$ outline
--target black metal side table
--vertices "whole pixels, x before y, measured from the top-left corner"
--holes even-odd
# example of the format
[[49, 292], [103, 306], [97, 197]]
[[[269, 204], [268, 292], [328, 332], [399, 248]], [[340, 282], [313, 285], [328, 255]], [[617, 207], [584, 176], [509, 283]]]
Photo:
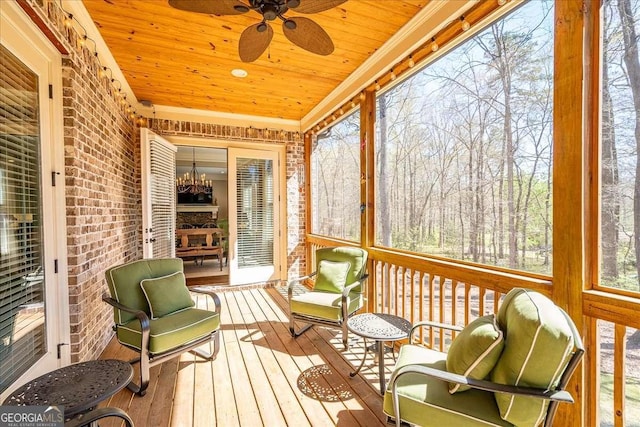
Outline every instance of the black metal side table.
[[384, 368], [384, 355], [385, 349], [384, 342], [388, 341], [392, 342], [407, 338], [411, 329], [411, 323], [407, 320], [401, 317], [389, 314], [377, 313], [366, 313], [356, 315], [350, 318], [347, 323], [348, 330], [355, 334], [364, 338], [365, 353], [359, 367], [355, 371], [350, 373], [351, 378], [357, 375], [364, 364], [369, 348], [365, 340], [370, 339], [375, 342], [375, 347], [378, 352], [378, 362], [379, 370], [380, 392], [384, 395], [386, 387], [386, 382]]
[[40, 406], [57, 405], [64, 406], [65, 427], [90, 425], [100, 418], [112, 417], [122, 418], [127, 426], [133, 427], [133, 423], [130, 417], [121, 409], [108, 407], [95, 409], [99, 403], [115, 394], [131, 382], [133, 375], [133, 369], [128, 362], [117, 360], [95, 360], [70, 365], [50, 372], [30, 381], [15, 391], [4, 401], [2, 405], [15, 406]]

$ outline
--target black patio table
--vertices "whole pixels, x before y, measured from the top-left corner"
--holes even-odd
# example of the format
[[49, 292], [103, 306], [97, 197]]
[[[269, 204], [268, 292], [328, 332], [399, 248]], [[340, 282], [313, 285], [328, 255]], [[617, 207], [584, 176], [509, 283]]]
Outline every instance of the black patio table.
[[[364, 365], [368, 351], [373, 350], [378, 352], [378, 359], [380, 391], [384, 396], [386, 385], [384, 366], [384, 357], [385, 347], [384, 342], [394, 342], [408, 337], [412, 325], [409, 321], [401, 317], [389, 314], [381, 313], [364, 313], [355, 315], [348, 320], [347, 325], [348, 329], [355, 334], [364, 338], [365, 353], [359, 367], [354, 371], [350, 373], [350, 377], [354, 377]], [[376, 342], [372, 348], [368, 347], [366, 343], [367, 338]]]
[[9, 406], [64, 406], [65, 427], [90, 425], [99, 419], [109, 417], [117, 417], [122, 419], [127, 426], [134, 427], [131, 419], [125, 412], [118, 408], [106, 407], [95, 409], [99, 403], [115, 394], [129, 384], [133, 377], [133, 369], [129, 363], [118, 360], [93, 360], [74, 364], [54, 370], [28, 382], [13, 392], [2, 404]]

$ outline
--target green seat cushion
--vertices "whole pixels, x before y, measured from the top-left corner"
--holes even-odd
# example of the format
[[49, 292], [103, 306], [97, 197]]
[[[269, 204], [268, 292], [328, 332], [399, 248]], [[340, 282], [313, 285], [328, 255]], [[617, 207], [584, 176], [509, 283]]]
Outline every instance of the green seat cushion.
[[348, 273], [350, 269], [351, 263], [346, 261], [337, 261], [321, 260], [318, 264], [317, 274], [314, 286], [314, 291], [330, 292], [335, 293], [342, 293], [345, 286]]
[[[154, 320], [150, 320], [150, 334], [149, 351], [153, 354], [163, 353], [208, 335], [219, 328], [220, 324], [219, 313], [193, 308], [188, 308]], [[122, 343], [138, 349], [141, 347], [141, 329], [139, 320], [133, 320], [124, 325], [117, 325], [117, 338]]]
[[156, 319], [185, 308], [191, 307], [195, 305], [188, 290], [185, 277], [181, 270], [169, 275], [156, 278], [143, 279], [140, 283], [141, 287], [149, 305], [151, 318]]
[[[326, 292], [312, 291], [293, 297], [290, 304], [291, 312], [297, 314], [323, 319], [338, 321], [342, 319], [341, 300], [341, 294]], [[361, 293], [352, 292], [348, 297], [348, 313], [350, 314], [359, 309], [363, 304], [363, 298]]]
[[[554, 388], [569, 361], [574, 345], [571, 327], [563, 313], [551, 300], [539, 293], [517, 288], [507, 294], [498, 312], [498, 324], [505, 333], [506, 346], [491, 374], [491, 380], [497, 383], [521, 386], [528, 386], [546, 389]], [[537, 398], [496, 393], [495, 398], [504, 419], [519, 426], [536, 426], [545, 416], [548, 402]]]
[[[398, 391], [401, 419], [409, 423], [424, 426], [463, 426], [467, 427], [484, 426], [511, 426], [511, 424], [501, 419], [495, 402], [493, 393], [474, 389], [462, 393], [450, 394], [447, 382], [423, 375], [410, 373], [400, 378], [398, 385]], [[403, 345], [400, 350], [396, 365], [396, 369], [407, 365], [416, 364], [441, 370], [446, 370], [446, 354], [415, 345]], [[389, 386], [384, 397], [383, 410], [387, 415], [394, 417], [392, 390]]]
[[[125, 306], [150, 314], [148, 303], [140, 285], [140, 282], [145, 279], [165, 276], [173, 273], [177, 271], [183, 271], [183, 261], [179, 258], [172, 258], [168, 259], [144, 259], [113, 267], [109, 269], [105, 272], [105, 276], [109, 289], [111, 297]], [[114, 311], [114, 321], [118, 324], [124, 324], [136, 318], [134, 314], [116, 309]]]
[[[447, 353], [446, 366], [447, 371], [475, 379], [485, 379], [491, 372], [499, 358], [504, 347], [503, 333], [498, 327], [494, 314], [480, 317], [471, 322], [453, 341]], [[449, 383], [449, 392], [454, 393], [469, 390], [469, 386], [453, 383]]]

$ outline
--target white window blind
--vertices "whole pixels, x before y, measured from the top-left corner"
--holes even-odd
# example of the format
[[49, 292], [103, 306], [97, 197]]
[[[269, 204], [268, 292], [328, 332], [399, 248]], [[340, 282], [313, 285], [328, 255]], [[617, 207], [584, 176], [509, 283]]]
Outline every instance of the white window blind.
[[175, 215], [176, 210], [175, 179], [175, 151], [163, 143], [150, 140], [150, 161], [151, 207], [153, 234], [154, 241], [153, 246], [153, 258], [173, 257], [175, 253]]
[[238, 252], [238, 269], [274, 265], [273, 245], [274, 239], [274, 212], [273, 161], [262, 159], [248, 159], [238, 158], [237, 173], [237, 200]]
[[42, 264], [42, 226], [40, 176], [39, 171], [40, 144], [38, 106], [38, 77], [4, 47], [0, 45], [0, 391], [4, 390], [41, 357], [45, 350], [44, 274]]

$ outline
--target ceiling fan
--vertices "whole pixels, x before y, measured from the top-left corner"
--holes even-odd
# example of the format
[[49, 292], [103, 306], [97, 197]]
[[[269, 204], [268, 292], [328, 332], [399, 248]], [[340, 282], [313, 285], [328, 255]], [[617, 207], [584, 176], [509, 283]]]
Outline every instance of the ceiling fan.
[[246, 0], [248, 4], [238, 0], [169, 0], [169, 5], [177, 9], [193, 12], [218, 15], [237, 15], [253, 10], [261, 14], [263, 18], [261, 22], [250, 26], [244, 30], [240, 37], [239, 44], [239, 54], [242, 62], [252, 62], [259, 58], [268, 46], [273, 36], [273, 30], [269, 22], [279, 18], [282, 22], [283, 33], [294, 44], [310, 52], [321, 55], [328, 55], [333, 52], [334, 46], [330, 37], [323, 28], [311, 19], [303, 17], [287, 17], [283, 15], [290, 10], [304, 14], [311, 14], [321, 12], [338, 6], [347, 0]]

